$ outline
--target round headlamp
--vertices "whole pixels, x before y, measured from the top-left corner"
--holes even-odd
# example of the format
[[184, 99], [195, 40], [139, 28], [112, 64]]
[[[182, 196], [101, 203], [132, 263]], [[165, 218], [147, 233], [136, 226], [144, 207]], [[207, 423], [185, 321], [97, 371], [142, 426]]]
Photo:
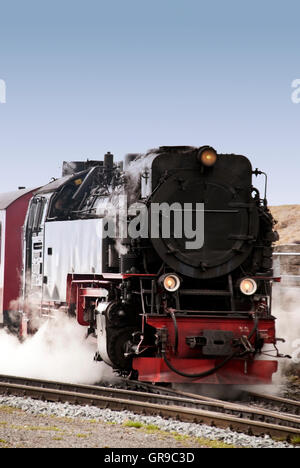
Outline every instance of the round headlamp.
[[181, 282], [179, 277], [175, 274], [166, 274], [168, 275], [164, 275], [160, 280], [160, 282], [166, 291], [171, 292], [175, 292], [179, 289]]
[[240, 289], [243, 294], [248, 295], [254, 295], [257, 289], [257, 285], [256, 281], [251, 278], [244, 278], [240, 283]]
[[204, 166], [209, 167], [213, 166], [216, 163], [217, 159], [217, 155], [216, 151], [212, 148], [211, 147], [207, 147], [199, 151], [198, 158], [198, 159]]

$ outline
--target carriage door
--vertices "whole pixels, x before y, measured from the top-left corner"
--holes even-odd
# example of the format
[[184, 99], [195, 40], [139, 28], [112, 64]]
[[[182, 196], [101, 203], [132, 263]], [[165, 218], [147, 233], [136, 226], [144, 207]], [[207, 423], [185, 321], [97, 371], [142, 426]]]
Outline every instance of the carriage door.
[[27, 221], [25, 237], [26, 251], [25, 269], [26, 273], [25, 282], [26, 286], [25, 293], [26, 297], [30, 296], [35, 297], [39, 300], [42, 300], [43, 272], [44, 246], [44, 224], [48, 203], [48, 199], [45, 197], [40, 197], [36, 196], [32, 200], [30, 207]]

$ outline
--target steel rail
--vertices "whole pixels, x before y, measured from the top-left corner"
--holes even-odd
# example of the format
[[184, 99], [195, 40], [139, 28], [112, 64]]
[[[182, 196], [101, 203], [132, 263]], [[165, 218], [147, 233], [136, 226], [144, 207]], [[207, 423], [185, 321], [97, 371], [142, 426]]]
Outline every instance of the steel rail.
[[145, 387], [151, 390], [154, 388], [157, 393], [118, 388], [89, 385], [72, 384], [34, 379], [0, 375], [0, 382], [18, 383], [22, 385], [34, 386], [67, 391], [79, 392], [92, 395], [107, 396], [117, 398], [124, 398], [137, 401], [163, 404], [168, 405], [177, 405], [185, 407], [215, 411], [231, 414], [250, 419], [262, 421], [266, 420], [283, 425], [291, 424], [300, 429], [300, 421], [295, 420], [295, 418], [283, 415], [279, 412], [269, 411], [259, 408], [255, 409], [255, 415], [252, 409], [245, 405], [228, 402], [200, 395], [187, 393], [161, 387], [153, 387], [153, 385], [138, 382], [127, 381], [127, 385], [130, 382], [135, 386], [139, 385], [141, 388]]
[[[241, 397], [240, 400], [241, 404], [246, 403], [263, 403], [269, 405], [274, 410], [275, 405], [277, 409], [274, 412], [284, 413], [288, 413], [293, 416], [300, 418], [300, 401], [285, 398], [274, 395], [268, 394], [263, 394], [255, 392], [247, 391], [243, 390], [241, 393]], [[187, 392], [170, 389], [167, 389], [168, 393], [188, 398], [209, 401], [216, 402], [220, 402], [225, 400], [216, 399], [214, 398]], [[162, 392], [165, 388], [161, 388]]]
[[[283, 437], [287, 439], [300, 436], [300, 423], [299, 418], [294, 418], [280, 414], [276, 414], [243, 406], [228, 403], [187, 398], [183, 398], [172, 396], [151, 394], [143, 392], [136, 392], [120, 389], [101, 387], [99, 393], [99, 387], [67, 384], [52, 382], [52, 389], [48, 381], [38, 381], [31, 379], [25, 379], [26, 384], [3, 381], [5, 376], [1, 376], [0, 393], [57, 402], [68, 402], [72, 404], [90, 405], [120, 411], [128, 410], [138, 414], [152, 415], [178, 419], [182, 421], [224, 427], [254, 435], [262, 435], [269, 434], [270, 436]], [[62, 388], [53, 388], [57, 385]], [[30, 381], [36, 385], [30, 385]]]
[[300, 402], [298, 401], [272, 395], [256, 393], [257, 392], [252, 392], [246, 391], [248, 392], [244, 392], [245, 398], [247, 400], [254, 403], [263, 403], [263, 404], [273, 408], [275, 406], [277, 410], [283, 413], [289, 413], [299, 418], [300, 420]]

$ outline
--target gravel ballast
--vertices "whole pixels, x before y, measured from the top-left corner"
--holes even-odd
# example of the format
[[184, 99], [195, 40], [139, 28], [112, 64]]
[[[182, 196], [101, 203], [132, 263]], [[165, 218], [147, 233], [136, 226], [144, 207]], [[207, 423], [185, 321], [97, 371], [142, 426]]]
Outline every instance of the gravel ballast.
[[[108, 447], [112, 448], [126, 447], [130, 448], [147, 447], [200, 447], [201, 443], [191, 442], [195, 438], [221, 442], [236, 447], [267, 448], [295, 448], [286, 442], [276, 442], [268, 436], [262, 437], [256, 437], [234, 432], [229, 429], [224, 429], [191, 423], [185, 423], [173, 420], [167, 420], [160, 417], [137, 415], [128, 411], [119, 412], [90, 406], [77, 406], [66, 403], [52, 403], [28, 398], [9, 396], [0, 396], [0, 447], [7, 442], [7, 446], [13, 446], [14, 442], [5, 438], [9, 427], [14, 427], [8, 419], [9, 415], [8, 408], [15, 408], [23, 411], [24, 417], [24, 426], [30, 427], [30, 423], [26, 420], [33, 416], [53, 417], [48, 424], [57, 426], [56, 418], [66, 418], [61, 421], [62, 430], [68, 423], [78, 424], [86, 422], [103, 424], [106, 426], [98, 431], [98, 439], [93, 436], [91, 430], [75, 436], [75, 442], [63, 437], [51, 437], [57, 442], [56, 446]], [[158, 431], [146, 434], [141, 432], [141, 442], [138, 435], [139, 430], [132, 427], [124, 427], [125, 421], [132, 421], [147, 426], [158, 426]], [[45, 438], [41, 437], [39, 446], [36, 439], [32, 441], [32, 447], [45, 446], [50, 446]], [[107, 439], [101, 436], [108, 436], [108, 427], [113, 432]], [[27, 447], [29, 442], [24, 441], [18, 445]], [[180, 437], [174, 437], [174, 432], [183, 438], [184, 444], [180, 441]], [[160, 435], [170, 433], [170, 440]], [[12, 412], [12, 419], [15, 417]]]

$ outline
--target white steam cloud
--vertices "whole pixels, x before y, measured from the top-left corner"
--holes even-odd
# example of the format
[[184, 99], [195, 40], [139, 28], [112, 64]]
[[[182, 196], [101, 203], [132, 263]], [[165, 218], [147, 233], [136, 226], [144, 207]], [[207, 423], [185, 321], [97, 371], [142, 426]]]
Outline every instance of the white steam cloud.
[[273, 288], [273, 315], [277, 318], [276, 325], [276, 333], [277, 337], [285, 339], [285, 343], [278, 343], [278, 345], [280, 352], [291, 356], [292, 360], [285, 359], [282, 366], [283, 370], [290, 364], [300, 364], [300, 287], [290, 287], [287, 285], [278, 285]]
[[110, 381], [115, 378], [111, 369], [103, 363], [93, 361], [95, 349], [95, 344], [92, 337], [86, 339], [86, 329], [78, 324], [75, 319], [70, 318], [64, 314], [59, 312], [55, 318], [48, 319], [34, 335], [29, 337], [22, 343], [14, 336], [4, 330], [0, 330], [0, 374], [14, 375], [32, 378], [44, 379], [72, 383], [93, 384], [100, 381]]

